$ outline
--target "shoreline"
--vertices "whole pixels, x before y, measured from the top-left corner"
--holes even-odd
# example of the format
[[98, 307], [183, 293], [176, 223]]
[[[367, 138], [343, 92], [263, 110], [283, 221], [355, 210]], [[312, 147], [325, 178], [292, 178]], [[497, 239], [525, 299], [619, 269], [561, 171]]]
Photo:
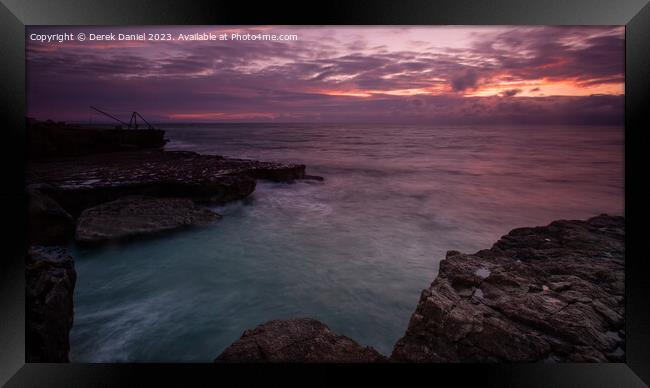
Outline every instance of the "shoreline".
[[324, 324], [309, 318], [270, 321], [244, 333], [214, 360], [221, 363], [256, 362], [585, 362], [623, 362], [625, 358], [624, 296], [624, 217], [601, 215], [585, 220], [557, 220], [546, 226], [513, 229], [490, 248], [471, 254], [450, 251], [440, 265], [440, 270], [430, 287], [424, 290], [403, 336], [396, 342], [391, 355], [382, 355], [373, 348], [361, 346], [352, 339], [334, 333]]
[[[423, 291], [404, 334], [397, 342], [390, 354], [382, 354], [371, 347], [359, 345], [354, 339], [332, 332], [325, 324], [307, 317], [268, 322], [247, 331], [217, 357], [216, 362], [543, 362], [621, 362], [625, 357], [625, 342], [623, 292], [623, 217], [601, 215], [585, 221], [560, 220], [543, 227], [513, 229], [491, 247], [469, 255], [449, 250], [433, 283]], [[48, 312], [59, 312], [47, 320], [62, 328], [58, 332], [66, 338], [71, 328], [72, 309], [66, 314], [64, 301], [59, 307], [49, 308]], [[48, 262], [72, 262], [72, 274], [67, 269], [66, 278], [75, 278], [74, 260], [65, 249], [59, 250], [55, 247], [33, 247], [32, 251], [49, 252]], [[61, 271], [35, 264], [39, 271], [39, 282], [61, 279]], [[59, 296], [54, 301], [72, 300], [74, 286], [56, 281], [69, 287], [55, 289]], [[62, 354], [59, 345], [48, 354]], [[67, 358], [50, 359], [49, 362], [68, 362]], [[251, 353], [251, 344], [262, 349]], [[41, 354], [32, 360], [43, 360]], [[573, 245], [564, 246], [568, 239]], [[57, 343], [70, 343], [59, 339]]]
[[[216, 359], [220, 362], [387, 362], [421, 362], [568, 361], [595, 362], [624, 360], [624, 313], [622, 305], [623, 218], [601, 215], [585, 221], [558, 220], [544, 227], [514, 229], [491, 247], [469, 255], [449, 250], [434, 282], [424, 291], [403, 337], [398, 340], [391, 354], [382, 355], [371, 347], [361, 347], [353, 339], [333, 333], [325, 324], [308, 318], [269, 322], [247, 331]], [[113, 241], [134, 241], [144, 238], [159, 238], [178, 229], [217, 222], [222, 216], [205, 207], [244, 199], [254, 192], [257, 181], [290, 182], [303, 179], [324, 180], [306, 173], [306, 165], [264, 162], [188, 152], [145, 148], [135, 150], [30, 160], [27, 165], [29, 262], [28, 281], [28, 309], [37, 319], [27, 321], [32, 344], [27, 359], [35, 361], [68, 362], [69, 334], [73, 321], [72, 298], [76, 277], [73, 259], [64, 247], [71, 239], [79, 245], [100, 245]], [[569, 321], [587, 317], [590, 327], [579, 328], [552, 321], [565, 315]], [[253, 345], [264, 350], [260, 353], [245, 351]], [[513, 340], [519, 344], [514, 347], [506, 345]], [[594, 261], [599, 254], [604, 260]]]
[[143, 149], [134, 151], [119, 151], [76, 156], [29, 160], [26, 167], [27, 215], [27, 287], [28, 300], [27, 341], [29, 345], [26, 358], [29, 362], [69, 362], [69, 335], [73, 320], [72, 297], [76, 280], [74, 260], [68, 253], [67, 244], [72, 241], [79, 245], [100, 245], [111, 242], [160, 237], [175, 230], [217, 222], [222, 216], [206, 207], [244, 199], [254, 192], [257, 180], [289, 183], [301, 179], [323, 181], [322, 177], [307, 175], [305, 165], [267, 162], [244, 159], [233, 159], [190, 152]]

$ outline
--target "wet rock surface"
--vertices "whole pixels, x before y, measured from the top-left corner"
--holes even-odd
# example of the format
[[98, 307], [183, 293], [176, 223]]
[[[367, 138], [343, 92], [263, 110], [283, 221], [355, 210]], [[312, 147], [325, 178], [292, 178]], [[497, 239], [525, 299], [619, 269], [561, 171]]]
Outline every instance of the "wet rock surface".
[[280, 320], [271, 321], [255, 328], [244, 332], [241, 338], [229, 346], [215, 361], [219, 363], [244, 363], [248, 362], [261, 363], [265, 362], [332, 363], [362, 363], [386, 361], [384, 357], [371, 347], [364, 347], [347, 337], [334, 333], [324, 324], [316, 320], [308, 318]]
[[76, 241], [80, 243], [98, 243], [126, 239], [138, 236], [155, 234], [193, 225], [202, 225], [210, 223], [222, 217], [211, 210], [195, 205], [192, 200], [181, 198], [158, 198], [143, 196], [127, 196], [114, 201], [98, 205], [84, 210], [77, 221], [75, 236]]
[[585, 221], [556, 221], [544, 227], [514, 229], [490, 248], [470, 255], [451, 250], [441, 263], [438, 276], [428, 289], [424, 290], [404, 336], [398, 341], [391, 356], [391, 361], [412, 362], [522, 362], [538, 361], [601, 362], [624, 361], [624, 218], [602, 215]]
[[26, 258], [26, 362], [67, 362], [70, 347], [69, 342], [69, 333], [73, 323], [73, 293], [76, 277], [73, 259], [63, 247], [56, 247], [34, 246], [29, 249]]
[[244, 198], [254, 191], [257, 178], [280, 182], [288, 182], [305, 177], [305, 165], [264, 162], [241, 159], [227, 159], [220, 156], [198, 154], [193, 152], [152, 150], [139, 151], [100, 154], [71, 158], [61, 158], [38, 161], [30, 161], [27, 166], [26, 177], [28, 183], [48, 184], [41, 191], [55, 200], [74, 217], [78, 216], [84, 209], [128, 195], [148, 195], [158, 197], [182, 197], [214, 203], [223, 203]]

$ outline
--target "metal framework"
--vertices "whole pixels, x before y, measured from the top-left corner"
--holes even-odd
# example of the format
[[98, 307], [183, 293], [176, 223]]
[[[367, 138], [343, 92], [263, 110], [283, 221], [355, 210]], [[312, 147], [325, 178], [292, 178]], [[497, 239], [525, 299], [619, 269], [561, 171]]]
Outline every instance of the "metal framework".
[[130, 118], [130, 121], [127, 123], [112, 115], [99, 109], [99, 108], [90, 105], [90, 108], [118, 122], [122, 125], [129, 129], [139, 129], [138, 118], [145, 123], [148, 129], [153, 129], [153, 126], [140, 114], [136, 111], [133, 111]]

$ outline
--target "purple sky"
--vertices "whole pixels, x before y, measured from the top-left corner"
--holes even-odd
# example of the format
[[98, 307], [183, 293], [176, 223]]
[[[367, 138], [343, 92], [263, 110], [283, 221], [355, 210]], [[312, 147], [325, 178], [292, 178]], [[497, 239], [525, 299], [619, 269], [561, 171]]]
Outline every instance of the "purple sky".
[[[89, 105], [99, 106], [128, 120], [128, 111], [136, 110], [152, 121], [241, 121], [443, 123], [622, 124], [624, 115], [624, 27], [399, 27], [225, 27], [207, 26], [185, 27], [29, 27], [27, 33], [28, 117], [82, 122], [89, 119]], [[42, 43], [30, 40], [30, 34], [65, 33], [171, 33], [173, 37], [197, 32], [297, 34], [298, 41], [118, 41], [114, 42], [84, 41]]]

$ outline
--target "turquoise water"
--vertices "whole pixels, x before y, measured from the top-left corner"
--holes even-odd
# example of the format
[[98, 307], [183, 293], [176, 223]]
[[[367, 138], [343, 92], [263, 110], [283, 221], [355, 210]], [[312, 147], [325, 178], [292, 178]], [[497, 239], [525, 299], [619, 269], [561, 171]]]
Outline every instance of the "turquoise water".
[[212, 225], [189, 229], [162, 237], [96, 249], [72, 247], [79, 279], [75, 291], [75, 321], [71, 336], [71, 360], [80, 362], [209, 362], [246, 330], [272, 319], [308, 316], [321, 320], [335, 331], [388, 355], [397, 339], [402, 336], [421, 293], [437, 275], [438, 264], [448, 249], [470, 252], [486, 248], [514, 227], [545, 224], [558, 218], [586, 218], [603, 212], [623, 214], [623, 128], [574, 127], [449, 127], [358, 125], [303, 125], [225, 124], [167, 126], [168, 148], [265, 160], [292, 161], [307, 164], [308, 173], [325, 176], [325, 182], [308, 181], [289, 184], [262, 182], [248, 199], [216, 208], [225, 217]]

